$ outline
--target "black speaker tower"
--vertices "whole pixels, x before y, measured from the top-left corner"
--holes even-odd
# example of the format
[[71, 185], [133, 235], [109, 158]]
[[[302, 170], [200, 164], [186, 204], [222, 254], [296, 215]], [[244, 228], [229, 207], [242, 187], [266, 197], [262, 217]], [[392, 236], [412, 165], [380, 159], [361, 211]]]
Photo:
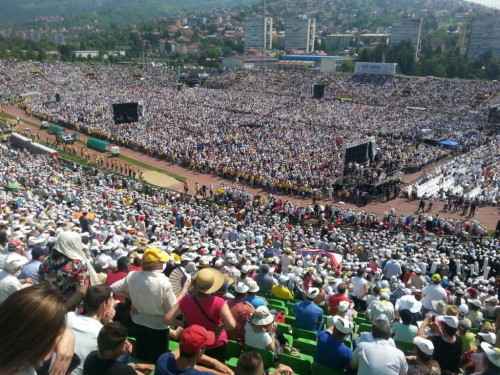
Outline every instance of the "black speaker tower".
[[115, 124], [131, 123], [138, 122], [138, 103], [121, 103], [119, 104], [113, 104], [114, 120]]
[[313, 98], [320, 99], [324, 97], [325, 89], [325, 84], [314, 84], [313, 89]]

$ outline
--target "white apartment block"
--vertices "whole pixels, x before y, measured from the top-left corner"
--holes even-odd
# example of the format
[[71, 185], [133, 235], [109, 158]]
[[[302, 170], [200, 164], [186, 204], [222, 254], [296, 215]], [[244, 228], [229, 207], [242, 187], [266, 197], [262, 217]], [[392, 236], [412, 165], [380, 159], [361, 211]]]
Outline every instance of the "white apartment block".
[[392, 30], [390, 40], [390, 45], [396, 45], [402, 42], [402, 41], [409, 40], [415, 51], [415, 57], [417, 56], [421, 48], [421, 38], [423, 18], [418, 18], [402, 17], [395, 19], [392, 26]]
[[314, 18], [310, 19], [297, 19], [287, 20], [285, 26], [285, 51], [303, 51], [307, 53], [310, 53], [314, 51], [314, 44], [316, 24], [316, 20]]
[[245, 21], [244, 28], [244, 50], [245, 52], [251, 49], [266, 50], [272, 50], [272, 18], [267, 17], [263, 18], [257, 18]]
[[493, 56], [496, 58], [500, 58], [500, 12], [499, 12], [477, 16], [471, 25], [472, 29], [469, 42], [467, 58], [470, 60], [475, 60], [485, 53], [491, 51]]

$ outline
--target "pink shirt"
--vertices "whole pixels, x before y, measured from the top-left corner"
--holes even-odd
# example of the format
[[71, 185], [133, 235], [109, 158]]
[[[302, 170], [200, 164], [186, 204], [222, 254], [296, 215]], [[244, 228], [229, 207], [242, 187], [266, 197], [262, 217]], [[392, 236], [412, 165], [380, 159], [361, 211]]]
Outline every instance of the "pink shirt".
[[[199, 325], [203, 327], [208, 331], [214, 332], [219, 324], [223, 324], [220, 314], [222, 308], [226, 302], [226, 301], [219, 297], [215, 296], [210, 296], [203, 300], [197, 300], [207, 316], [218, 324], [211, 323], [200, 310], [195, 301], [193, 295], [188, 295], [177, 302], [186, 320], [186, 327], [194, 325]], [[223, 331], [213, 346], [207, 346], [207, 351], [219, 347], [228, 342], [227, 333]]]

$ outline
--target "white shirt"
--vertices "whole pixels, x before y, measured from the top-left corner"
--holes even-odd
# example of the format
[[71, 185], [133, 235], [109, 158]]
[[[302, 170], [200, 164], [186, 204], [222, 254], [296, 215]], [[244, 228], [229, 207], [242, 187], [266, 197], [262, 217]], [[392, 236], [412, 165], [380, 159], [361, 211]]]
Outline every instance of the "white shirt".
[[83, 365], [88, 355], [93, 351], [98, 349], [97, 343], [97, 339], [99, 332], [103, 326], [97, 319], [69, 312], [66, 316], [66, 320], [67, 328], [73, 331], [75, 338], [75, 354], [77, 354], [81, 360], [80, 365], [71, 373], [74, 375], [83, 375]]
[[245, 344], [246, 344], [254, 348], [261, 349], [266, 349], [272, 342], [270, 334], [265, 331], [261, 333], [256, 333], [248, 321], [245, 326]]
[[[352, 295], [359, 298], [359, 297], [365, 293], [365, 286], [368, 282], [364, 279], [356, 276], [352, 278], [351, 282], [353, 287]], [[361, 300], [366, 300], [366, 295], [363, 299]]]
[[393, 375], [406, 374], [408, 369], [406, 359], [402, 351], [394, 347], [386, 340], [381, 339], [377, 339], [372, 342], [361, 342], [357, 347], [353, 354], [353, 361], [359, 364], [358, 375], [377, 375], [381, 374], [388, 375]]
[[439, 285], [427, 285], [422, 291], [423, 297], [422, 299], [422, 303], [425, 308], [429, 310], [434, 310], [432, 306], [432, 301], [437, 301], [442, 300], [447, 297], [445, 289], [443, 288]]
[[282, 269], [286, 269], [288, 266], [288, 265], [292, 264], [292, 256], [285, 253], [283, 254], [281, 259], [282, 263]]
[[22, 285], [17, 277], [7, 272], [8, 271], [0, 270], [0, 303], [4, 302], [10, 295], [19, 290], [22, 289]]
[[111, 286], [113, 293], [124, 291], [130, 294], [133, 306], [137, 309], [139, 315], [132, 315], [132, 320], [137, 324], [158, 330], [163, 330], [169, 327], [163, 323], [164, 315], [174, 307], [177, 302], [177, 298], [173, 293], [171, 283], [160, 269], [155, 271], [147, 271], [131, 272], [123, 279], [118, 281]]

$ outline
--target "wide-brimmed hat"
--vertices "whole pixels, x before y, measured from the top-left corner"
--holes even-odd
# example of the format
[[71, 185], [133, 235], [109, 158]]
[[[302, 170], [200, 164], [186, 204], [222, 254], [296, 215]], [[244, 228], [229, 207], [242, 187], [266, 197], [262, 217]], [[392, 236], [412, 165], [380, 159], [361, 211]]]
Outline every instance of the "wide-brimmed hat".
[[500, 349], [496, 348], [492, 345], [490, 343], [484, 342], [482, 344], [481, 342], [481, 347], [485, 353], [489, 361], [493, 363], [495, 366], [500, 367]]
[[434, 310], [438, 315], [443, 315], [444, 313], [444, 309], [446, 305], [446, 304], [444, 301], [440, 300], [438, 301], [432, 301], [431, 303]]
[[224, 281], [222, 273], [217, 270], [210, 268], [204, 268], [197, 272], [193, 279], [193, 284], [197, 292], [204, 294], [210, 294], [220, 289]]
[[421, 302], [416, 300], [416, 298], [412, 295], [406, 295], [400, 298], [399, 310], [410, 310], [411, 313], [416, 313], [420, 311], [422, 307], [422, 303]]
[[259, 306], [255, 311], [255, 313], [251, 316], [250, 321], [250, 323], [255, 325], [264, 326], [269, 324], [273, 322], [275, 318], [270, 312], [268, 308], [265, 306]]

